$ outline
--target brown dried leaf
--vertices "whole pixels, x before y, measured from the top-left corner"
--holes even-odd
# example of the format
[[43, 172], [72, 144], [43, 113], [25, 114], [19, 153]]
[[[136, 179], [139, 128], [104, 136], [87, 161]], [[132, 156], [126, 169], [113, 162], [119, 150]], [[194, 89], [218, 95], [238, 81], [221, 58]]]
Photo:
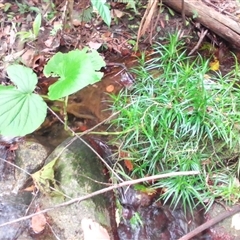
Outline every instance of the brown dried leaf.
[[26, 66], [32, 68], [34, 64], [33, 60], [36, 53], [37, 52], [33, 49], [30, 48], [26, 50], [21, 57], [21, 62]]
[[101, 43], [90, 41], [88, 44], [90, 48], [95, 50], [99, 49], [102, 45], [102, 43]]
[[[45, 216], [43, 215], [45, 214], [40, 214], [33, 216], [31, 222], [31, 226], [32, 230], [36, 233], [40, 233], [41, 232], [45, 229], [47, 221]], [[39, 212], [41, 209], [38, 207], [36, 212]]]
[[113, 18], [117, 17], [115, 18], [120, 18], [125, 15], [125, 13], [117, 9], [112, 9], [110, 13], [111, 13], [111, 17]]
[[30, 192], [34, 192], [35, 188], [35, 185], [30, 185], [32, 186], [27, 187], [24, 189], [23, 190], [23, 191]]
[[133, 166], [132, 161], [128, 160], [124, 160], [124, 164], [127, 168], [129, 171], [133, 171]]

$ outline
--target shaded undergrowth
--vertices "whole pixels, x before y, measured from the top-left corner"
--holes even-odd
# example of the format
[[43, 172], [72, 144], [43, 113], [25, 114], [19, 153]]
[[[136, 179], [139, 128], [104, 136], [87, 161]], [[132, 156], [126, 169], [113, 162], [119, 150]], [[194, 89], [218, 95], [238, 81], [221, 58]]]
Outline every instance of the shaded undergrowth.
[[[230, 203], [238, 201], [240, 194], [238, 179], [239, 169], [238, 158], [239, 150], [240, 91], [237, 84], [239, 73], [237, 61], [231, 72], [224, 76], [219, 72], [209, 72], [209, 61], [199, 56], [189, 58], [184, 50], [184, 42], [178, 39], [178, 35], [171, 35], [167, 40], [167, 44], [163, 45], [159, 43], [154, 48], [154, 53], [149, 61], [143, 53], [139, 61], [139, 66], [133, 70], [136, 77], [136, 81], [132, 89], [122, 91], [118, 96], [114, 96], [113, 111], [120, 111], [119, 115], [111, 124], [123, 131], [113, 142], [119, 146], [120, 151], [127, 152], [127, 159], [132, 161], [134, 167], [132, 173], [133, 178], [163, 173], [182, 171], [200, 170], [201, 174], [197, 176], [186, 176], [166, 179], [155, 182], [154, 187], [163, 189], [161, 197], [165, 203], [169, 201], [175, 207], [181, 203], [185, 210], [188, 206], [192, 210], [197, 204], [202, 204], [208, 209], [215, 200], [220, 198]], [[124, 158], [119, 160], [126, 160], [126, 153]], [[131, 102], [129, 107], [124, 107]]]

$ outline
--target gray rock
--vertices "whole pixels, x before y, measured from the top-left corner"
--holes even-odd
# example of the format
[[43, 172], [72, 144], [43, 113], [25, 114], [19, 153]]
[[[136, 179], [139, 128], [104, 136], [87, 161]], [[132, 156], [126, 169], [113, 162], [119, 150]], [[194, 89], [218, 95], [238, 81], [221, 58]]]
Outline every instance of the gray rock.
[[22, 169], [16, 169], [15, 172], [15, 177], [17, 180], [12, 191], [16, 193], [23, 187], [27, 180], [30, 176], [25, 172], [27, 172], [31, 174], [39, 170], [44, 164], [45, 160], [47, 156], [47, 151], [41, 144], [33, 142], [25, 142], [22, 144], [20, 144], [18, 149], [16, 152], [16, 159], [15, 161], [17, 166], [18, 166]]
[[[54, 206], [58, 204], [76, 197], [85, 196], [95, 191], [107, 187], [100, 182], [106, 182], [107, 180], [102, 171], [103, 170], [103, 166], [98, 158], [89, 147], [84, 144], [81, 140], [77, 139], [67, 146], [72, 139], [71, 137], [57, 147], [47, 159], [46, 164], [58, 157], [57, 163], [54, 168], [55, 170], [55, 178], [60, 190], [64, 193], [64, 197], [53, 191], [51, 194], [42, 194], [39, 200], [39, 203], [42, 209]], [[110, 224], [110, 218], [108, 208], [110, 199], [109, 194], [105, 194], [90, 198], [88, 200], [77, 203], [56, 209], [47, 213], [48, 216], [51, 220], [51, 228], [55, 235], [60, 239], [64, 239], [79, 240], [83, 238], [81, 227], [81, 219], [85, 217], [90, 217], [98, 222], [108, 229], [111, 229]], [[52, 238], [48, 235], [45, 239], [56, 239], [53, 235]]]
[[[16, 153], [15, 164], [20, 168], [12, 168], [13, 170], [7, 173], [4, 177], [0, 179], [0, 224], [8, 222], [19, 218], [24, 216], [28, 207], [32, 200], [33, 195], [29, 192], [25, 192], [20, 189], [24, 186], [26, 181], [30, 176], [25, 171], [32, 173], [38, 170], [44, 163], [47, 153], [43, 146], [37, 143], [29, 142], [20, 143]], [[0, 239], [9, 240], [17, 239], [18, 237], [24, 230], [28, 225], [30, 223], [27, 221], [20, 222], [5, 226], [0, 228]]]
[[[211, 234], [214, 240], [215, 239], [225, 239], [236, 240], [240, 239], [239, 219], [240, 219], [239, 213], [238, 213], [233, 216], [227, 218], [215, 225], [210, 229]], [[228, 206], [227, 205], [225, 209], [223, 205], [216, 203], [214, 203], [207, 214], [209, 220], [213, 218], [226, 211], [227, 211]]]

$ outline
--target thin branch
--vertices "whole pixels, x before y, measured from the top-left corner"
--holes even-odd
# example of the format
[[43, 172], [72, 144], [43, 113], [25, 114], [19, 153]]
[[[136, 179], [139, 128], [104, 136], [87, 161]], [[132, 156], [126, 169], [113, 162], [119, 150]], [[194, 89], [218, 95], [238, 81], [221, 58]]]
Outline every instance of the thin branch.
[[54, 206], [29, 215], [12, 221], [1, 224], [0, 227], [1, 227], [18, 222], [29, 219], [36, 215], [45, 213], [49, 211], [51, 211], [57, 208], [64, 207], [77, 202], [81, 202], [82, 201], [90, 198], [107, 192], [121, 187], [128, 186], [139, 183], [147, 181], [151, 181], [164, 178], [180, 176], [194, 175], [198, 175], [201, 173], [198, 171], [188, 171], [184, 172], [177, 172], [162, 174], [138, 179], [134, 180], [127, 181], [117, 184], [111, 186], [94, 192], [87, 195], [76, 198], [73, 199]]
[[6, 163], [11, 165], [23, 172], [28, 175], [31, 176], [31, 174], [22, 168], [13, 163], [12, 164], [9, 160], [8, 162], [7, 160], [0, 157], [0, 160], [6, 162]]
[[193, 238], [195, 236], [207, 229], [211, 227], [225, 219], [239, 212], [240, 212], [240, 206], [238, 205], [234, 206], [231, 209], [224, 212], [209, 220], [195, 229], [190, 232], [184, 236], [179, 239], [180, 240], [189, 240]]
[[204, 38], [208, 32], [207, 28], [204, 32], [202, 28], [198, 42], [196, 45], [191, 51], [188, 55], [189, 56], [193, 54], [196, 50], [199, 50], [197, 49], [201, 46], [200, 45], [202, 42]]

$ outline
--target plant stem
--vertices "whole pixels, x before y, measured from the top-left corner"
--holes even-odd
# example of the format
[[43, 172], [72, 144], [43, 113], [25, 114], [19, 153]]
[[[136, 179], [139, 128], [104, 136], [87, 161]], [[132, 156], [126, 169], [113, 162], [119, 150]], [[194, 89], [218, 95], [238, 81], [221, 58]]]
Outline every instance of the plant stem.
[[[125, 131], [113, 132], [89, 132], [88, 134], [98, 135], [102, 135], [106, 136], [111, 135], [119, 135], [128, 133], [135, 130], [133, 129], [135, 128], [132, 128]], [[79, 133], [79, 135], [82, 135], [82, 133]]]
[[[44, 100], [53, 101], [48, 98], [50, 97], [46, 95], [41, 95], [40, 93], [40, 95]], [[66, 100], [60, 99], [56, 99], [58, 100], [54, 100], [54, 101], [63, 102]]]
[[64, 128], [67, 132], [68, 128], [68, 124], [67, 126], [68, 119], [67, 110], [68, 99], [68, 96], [67, 95], [64, 99], [63, 113], [64, 121]]

